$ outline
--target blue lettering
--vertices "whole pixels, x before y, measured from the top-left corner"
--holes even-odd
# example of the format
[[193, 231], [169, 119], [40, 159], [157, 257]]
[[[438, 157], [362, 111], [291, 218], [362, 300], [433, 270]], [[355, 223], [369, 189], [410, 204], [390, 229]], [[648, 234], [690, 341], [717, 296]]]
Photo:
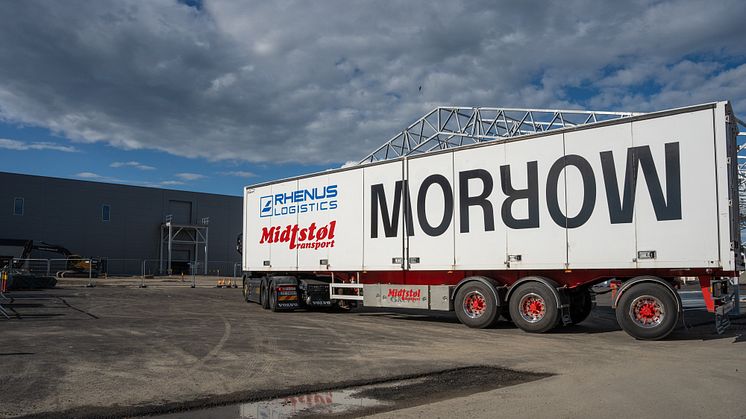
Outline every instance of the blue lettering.
[[307, 188], [261, 197], [260, 202], [260, 217], [287, 215], [317, 211], [324, 211], [337, 209], [339, 204], [337, 200], [330, 200], [339, 195], [338, 184], [319, 187]]
[[337, 196], [337, 185], [330, 185], [325, 188], [325, 190], [326, 196], [329, 198], [333, 198]]

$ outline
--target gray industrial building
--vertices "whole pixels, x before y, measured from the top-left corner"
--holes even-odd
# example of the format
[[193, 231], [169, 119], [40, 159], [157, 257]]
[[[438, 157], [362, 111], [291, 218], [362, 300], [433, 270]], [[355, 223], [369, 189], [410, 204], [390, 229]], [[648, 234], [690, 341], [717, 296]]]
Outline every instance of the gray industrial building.
[[[172, 273], [188, 273], [192, 266], [197, 266], [197, 272], [224, 275], [232, 274], [241, 257], [235, 250], [236, 239], [242, 228], [242, 197], [74, 180], [0, 172], [0, 238], [32, 240], [60, 245], [81, 256], [106, 258], [109, 274], [139, 274], [145, 269], [146, 273], [161, 274], [169, 272], [168, 258], [170, 253]], [[52, 258], [60, 256], [48, 255], [34, 255], [34, 257]]]

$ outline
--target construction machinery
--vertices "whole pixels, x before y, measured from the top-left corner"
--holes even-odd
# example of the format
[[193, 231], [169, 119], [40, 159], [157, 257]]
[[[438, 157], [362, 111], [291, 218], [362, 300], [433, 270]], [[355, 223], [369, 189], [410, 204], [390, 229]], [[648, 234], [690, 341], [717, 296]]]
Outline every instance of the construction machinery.
[[[0, 268], [7, 268], [9, 275], [8, 287], [12, 289], [33, 288], [50, 288], [55, 286], [57, 278], [81, 277], [86, 278], [95, 278], [105, 271], [106, 261], [98, 258], [85, 258], [72, 252], [63, 246], [44, 242], [35, 242], [29, 239], [0, 239]], [[58, 258], [37, 258], [40, 254], [49, 253], [61, 256]], [[52, 262], [60, 262], [62, 265], [60, 270], [60, 265]]]

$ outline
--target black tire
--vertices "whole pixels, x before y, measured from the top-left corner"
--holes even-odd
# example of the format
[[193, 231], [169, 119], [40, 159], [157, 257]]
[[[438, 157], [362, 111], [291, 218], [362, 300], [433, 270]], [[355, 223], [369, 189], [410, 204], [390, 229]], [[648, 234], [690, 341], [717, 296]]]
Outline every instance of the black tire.
[[243, 280], [242, 294], [243, 292], [244, 301], [248, 303], [250, 302], [249, 297], [249, 285], [245, 277]]
[[661, 284], [647, 282], [633, 285], [621, 295], [616, 308], [616, 318], [621, 328], [630, 335], [639, 340], [656, 340], [665, 338], [674, 330], [678, 322], [679, 313], [677, 301], [671, 291]]
[[263, 309], [268, 309], [270, 308], [269, 303], [267, 282], [263, 282], [260, 288], [260, 297], [261, 305]]
[[585, 320], [591, 313], [593, 306], [593, 300], [590, 289], [584, 288], [571, 294], [570, 312], [571, 324], [578, 324]]
[[[509, 304], [509, 310], [513, 323], [524, 331], [534, 333], [542, 333], [550, 330], [557, 326], [559, 322], [559, 312], [554, 293], [545, 284], [538, 282], [529, 282], [521, 285], [511, 294]], [[527, 305], [522, 310], [521, 305]]]
[[269, 307], [271, 311], [275, 312], [279, 311], [279, 309], [277, 305], [277, 293], [274, 284], [270, 287], [270, 290], [268, 294], [269, 296]]
[[491, 287], [481, 282], [474, 281], [463, 285], [457, 293], [454, 302], [454, 308], [460, 322], [471, 328], [486, 328], [492, 326], [496, 321], [500, 312], [495, 290]]

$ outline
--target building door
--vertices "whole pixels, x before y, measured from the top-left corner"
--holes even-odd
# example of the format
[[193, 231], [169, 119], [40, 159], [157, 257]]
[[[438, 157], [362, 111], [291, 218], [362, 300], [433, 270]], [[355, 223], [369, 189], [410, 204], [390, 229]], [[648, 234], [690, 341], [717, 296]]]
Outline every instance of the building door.
[[193, 224], [192, 219], [192, 202], [188, 201], [169, 200], [169, 204], [168, 213], [172, 215], [174, 224], [189, 225]]

